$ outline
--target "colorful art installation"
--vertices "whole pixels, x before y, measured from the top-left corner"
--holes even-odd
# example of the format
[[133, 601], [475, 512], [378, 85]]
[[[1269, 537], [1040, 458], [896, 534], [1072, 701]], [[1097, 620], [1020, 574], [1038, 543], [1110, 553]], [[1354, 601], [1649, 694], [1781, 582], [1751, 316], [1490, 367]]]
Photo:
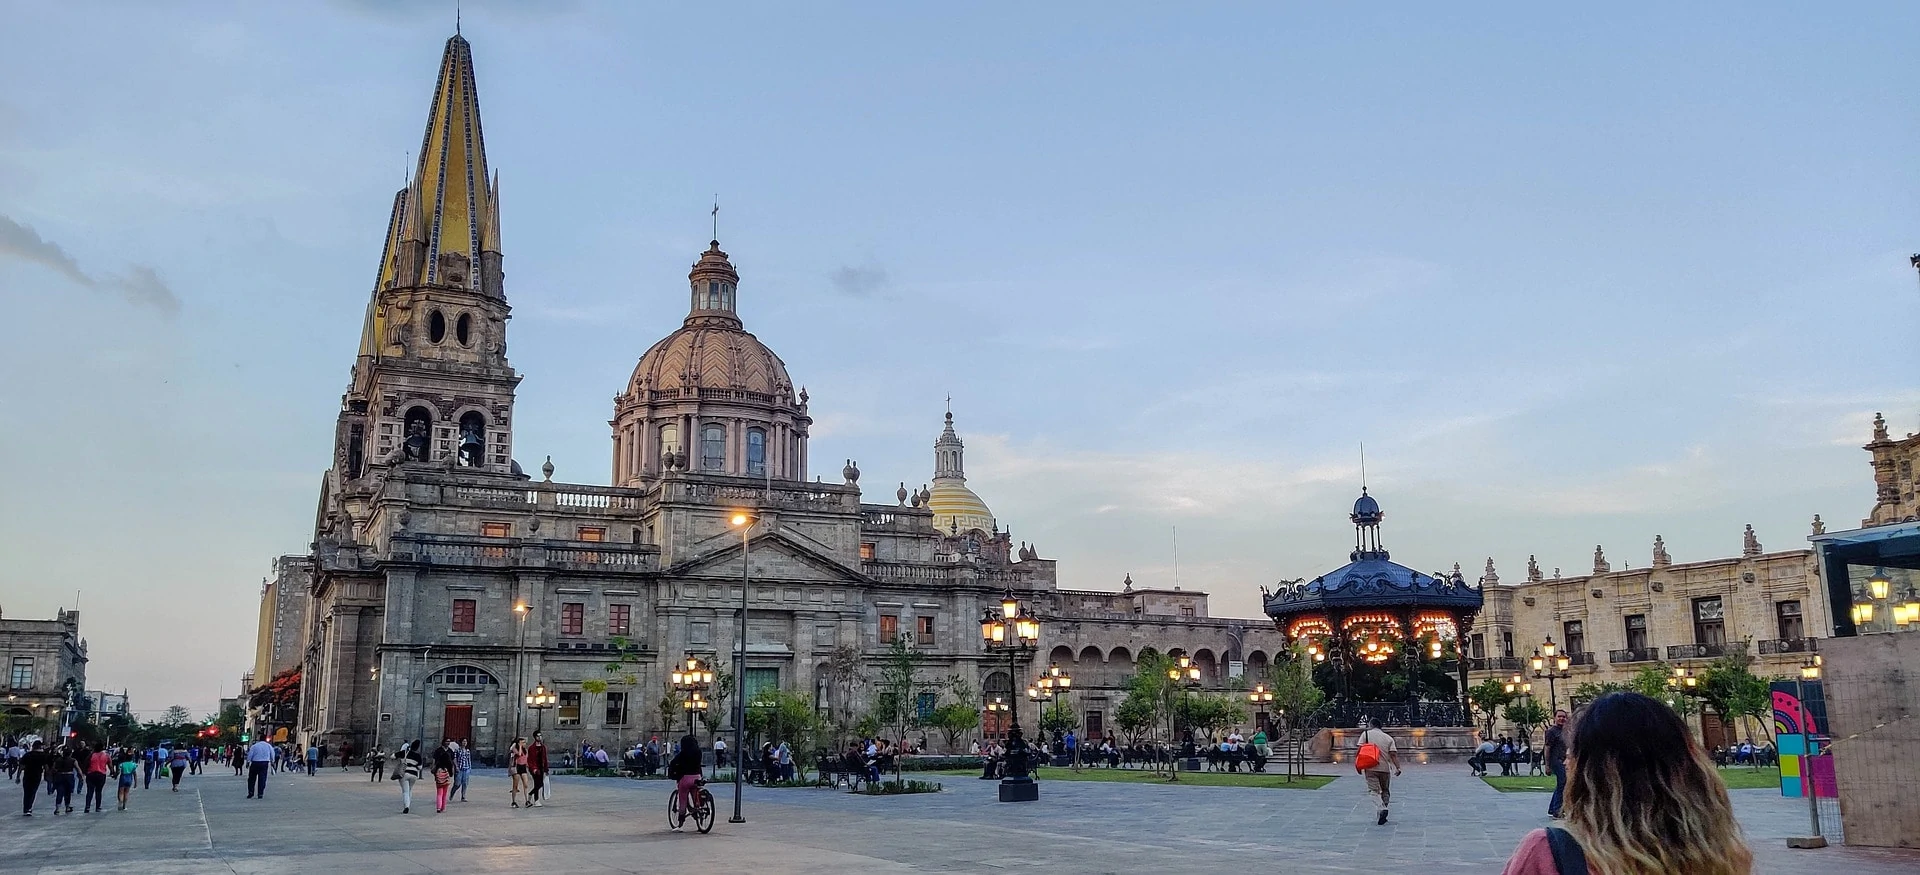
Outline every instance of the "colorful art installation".
[[1776, 681], [1771, 686], [1776, 742], [1778, 752], [1782, 795], [1788, 797], [1805, 797], [1809, 784], [1816, 796], [1837, 797], [1831, 756], [1820, 756], [1827, 743], [1823, 688], [1819, 681], [1804, 682]]

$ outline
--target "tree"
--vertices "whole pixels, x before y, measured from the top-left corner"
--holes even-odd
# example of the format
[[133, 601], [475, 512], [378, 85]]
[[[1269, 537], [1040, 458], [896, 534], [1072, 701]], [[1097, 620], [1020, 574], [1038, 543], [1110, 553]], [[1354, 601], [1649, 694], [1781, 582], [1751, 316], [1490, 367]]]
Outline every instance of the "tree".
[[184, 726], [191, 722], [191, 712], [185, 707], [177, 704], [167, 707], [160, 722], [164, 727], [179, 727]]
[[663, 695], [655, 706], [656, 712], [659, 717], [663, 733], [671, 736], [675, 726], [675, 720], [682, 709], [680, 705], [672, 695]]
[[811, 762], [825, 732], [825, 720], [819, 715], [812, 697], [806, 694], [776, 689], [764, 689], [757, 692], [746, 708], [746, 731], [750, 739], [775, 744], [787, 742], [793, 752], [797, 766], [803, 769]]
[[1751, 658], [1743, 653], [1718, 658], [1699, 676], [1698, 689], [1701, 700], [1723, 719], [1739, 718], [1742, 722], [1750, 718], [1758, 719], [1763, 727], [1763, 733], [1771, 738], [1771, 693], [1769, 681], [1754, 675], [1750, 669]]
[[1154, 697], [1150, 695], [1143, 695], [1139, 690], [1132, 690], [1115, 710], [1115, 721], [1128, 744], [1136, 744], [1143, 740], [1158, 724], [1157, 706]]
[[[926, 659], [925, 653], [913, 644], [912, 634], [902, 633], [896, 636], [883, 660], [879, 677], [876, 683], [872, 714], [880, 726], [891, 731], [897, 745], [903, 743], [908, 729], [918, 724], [919, 716], [918, 692], [929, 685], [919, 679], [918, 674]], [[900, 760], [895, 756], [895, 778], [899, 778]]]
[[1579, 684], [1570, 694], [1570, 705], [1577, 707], [1612, 692], [1627, 691], [1631, 689], [1629, 685], [1625, 683], [1609, 681], [1597, 683], [1590, 682]]
[[1501, 711], [1517, 698], [1517, 693], [1508, 693], [1503, 682], [1497, 679], [1488, 679], [1468, 689], [1468, 705], [1483, 727], [1483, 737], [1493, 737], [1494, 725]]
[[1057, 734], [1063, 733], [1075, 725], [1075, 715], [1064, 702], [1056, 701], [1043, 709], [1040, 719], [1040, 727], [1045, 731]]
[[858, 648], [848, 645], [833, 647], [827, 654], [822, 670], [827, 684], [827, 709], [829, 722], [834, 731], [834, 748], [838, 748], [841, 742], [854, 727], [854, 722], [857, 718], [853, 706], [858, 688], [862, 682], [864, 660]]
[[[701, 722], [707, 729], [710, 737], [717, 736], [722, 726], [731, 719], [731, 713], [727, 708], [735, 689], [735, 676], [732, 671], [720, 670], [715, 672], [715, 680], [706, 697], [710, 704], [708, 708], [701, 713]], [[739, 752], [734, 752], [734, 756], [738, 756]]]
[[978, 728], [980, 724], [980, 712], [975, 706], [966, 702], [950, 702], [937, 707], [928, 723], [942, 733], [949, 751], [956, 750], [959, 737]]
[[1529, 695], [1512, 702], [1505, 707], [1504, 717], [1515, 726], [1523, 738], [1530, 736], [1532, 729], [1547, 722], [1549, 717], [1545, 707]]
[[1324, 692], [1313, 682], [1311, 664], [1301, 646], [1297, 644], [1269, 667], [1268, 682], [1274, 697], [1272, 704], [1282, 718], [1283, 728], [1297, 724], [1321, 705], [1325, 698]]

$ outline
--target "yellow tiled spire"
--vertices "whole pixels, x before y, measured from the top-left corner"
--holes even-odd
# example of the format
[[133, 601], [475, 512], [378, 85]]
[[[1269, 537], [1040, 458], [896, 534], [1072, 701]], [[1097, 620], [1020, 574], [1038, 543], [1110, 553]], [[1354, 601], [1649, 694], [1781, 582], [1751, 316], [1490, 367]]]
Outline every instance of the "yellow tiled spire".
[[380, 291], [392, 285], [399, 269], [401, 233], [406, 220], [409, 189], [400, 189], [395, 195], [388, 230], [385, 236], [380, 265], [376, 277], [376, 284], [368, 304], [359, 352], [362, 357], [378, 357], [385, 342], [386, 326], [385, 312], [380, 303]]
[[481, 289], [481, 252], [499, 253], [498, 223], [487, 166], [470, 44], [457, 34], [447, 41], [412, 186], [403, 240], [425, 245], [414, 282]]

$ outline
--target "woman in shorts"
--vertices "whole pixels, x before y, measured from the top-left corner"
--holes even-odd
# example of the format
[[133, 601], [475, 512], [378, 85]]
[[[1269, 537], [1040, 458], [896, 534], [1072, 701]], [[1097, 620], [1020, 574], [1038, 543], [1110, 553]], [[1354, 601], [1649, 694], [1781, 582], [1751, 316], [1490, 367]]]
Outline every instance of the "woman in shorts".
[[[529, 778], [527, 745], [524, 738], [515, 738], [511, 744], [509, 754], [512, 800], [512, 807], [519, 808], [521, 795], [526, 791]], [[533, 802], [529, 796], [529, 805]]]
[[118, 801], [118, 810], [125, 811], [129, 800], [130, 790], [134, 787], [140, 771], [140, 757], [130, 749], [125, 749], [122, 753], [116, 768], [118, 779], [117, 797]]

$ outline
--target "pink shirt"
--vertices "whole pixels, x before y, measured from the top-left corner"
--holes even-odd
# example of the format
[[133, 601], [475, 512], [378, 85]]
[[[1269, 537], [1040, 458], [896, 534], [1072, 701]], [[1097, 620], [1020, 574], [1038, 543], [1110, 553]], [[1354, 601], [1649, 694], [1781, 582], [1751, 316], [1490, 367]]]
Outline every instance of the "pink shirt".
[[92, 753], [89, 759], [88, 772], [106, 775], [111, 767], [110, 759], [106, 751], [97, 751]]
[[1513, 853], [1503, 870], [1501, 875], [1560, 875], [1553, 858], [1551, 847], [1545, 829], [1535, 829], [1526, 834]]

